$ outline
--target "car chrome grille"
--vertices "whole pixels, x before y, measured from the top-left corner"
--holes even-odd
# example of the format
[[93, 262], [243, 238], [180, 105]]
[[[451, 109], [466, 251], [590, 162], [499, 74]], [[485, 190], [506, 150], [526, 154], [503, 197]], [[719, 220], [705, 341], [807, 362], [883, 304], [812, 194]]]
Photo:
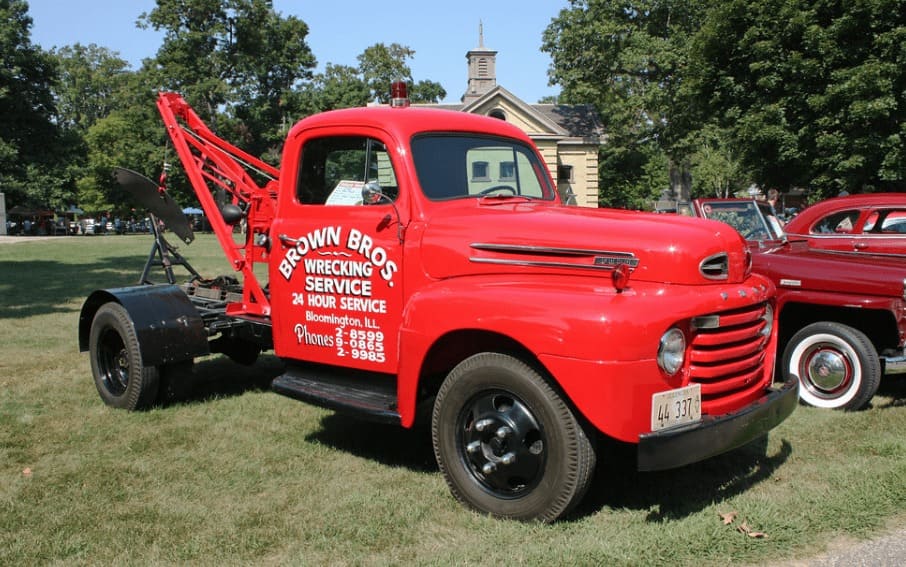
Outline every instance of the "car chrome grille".
[[718, 323], [707, 328], [700, 328], [695, 331], [690, 344], [690, 363], [689, 367], [691, 382], [701, 384], [702, 413], [714, 415], [724, 413], [741, 404], [759, 397], [763, 388], [768, 338], [763, 333], [765, 326], [765, 304], [761, 303], [747, 308], [713, 314], [710, 319], [716, 318]]

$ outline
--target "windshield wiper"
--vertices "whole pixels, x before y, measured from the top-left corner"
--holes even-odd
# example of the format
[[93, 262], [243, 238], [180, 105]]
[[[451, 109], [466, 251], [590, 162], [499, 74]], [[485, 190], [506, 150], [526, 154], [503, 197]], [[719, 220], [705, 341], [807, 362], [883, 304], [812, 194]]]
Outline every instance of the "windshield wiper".
[[516, 195], [505, 193], [480, 196], [478, 200], [480, 204], [493, 205], [502, 204], [514, 200], [518, 200], [522, 202], [530, 202], [536, 200], [536, 198], [525, 195]]

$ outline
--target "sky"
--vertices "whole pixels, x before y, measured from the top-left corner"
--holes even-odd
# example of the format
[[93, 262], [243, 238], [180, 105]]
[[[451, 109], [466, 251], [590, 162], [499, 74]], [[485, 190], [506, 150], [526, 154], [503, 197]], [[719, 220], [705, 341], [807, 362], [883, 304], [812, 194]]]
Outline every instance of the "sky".
[[[356, 56], [375, 43], [398, 43], [415, 51], [415, 56], [408, 61], [415, 81], [428, 80], [440, 83], [447, 92], [446, 103], [458, 103], [466, 88], [467, 78], [466, 52], [479, 46], [479, 23], [483, 27], [484, 47], [497, 51], [497, 83], [528, 103], [538, 102], [542, 97], [559, 94], [559, 87], [548, 85], [549, 55], [540, 51], [543, 32], [560, 10], [568, 6], [568, 0], [466, 0], [438, 3], [427, 0], [400, 0], [385, 2], [354, 0], [273, 0], [274, 9], [283, 16], [297, 16], [309, 26], [307, 43], [318, 61], [317, 72], [327, 63], [356, 66]], [[140, 14], [154, 9], [155, 0], [28, 0], [32, 42], [47, 50], [77, 43], [85, 45], [93, 43], [116, 52], [137, 70], [143, 58], [155, 56], [163, 35], [151, 29], [138, 29], [135, 24]]]

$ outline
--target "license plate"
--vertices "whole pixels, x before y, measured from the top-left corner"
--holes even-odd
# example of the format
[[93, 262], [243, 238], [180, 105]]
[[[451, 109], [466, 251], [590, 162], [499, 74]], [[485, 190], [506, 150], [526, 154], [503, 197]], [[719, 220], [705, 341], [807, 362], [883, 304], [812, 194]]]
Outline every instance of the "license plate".
[[658, 431], [701, 421], [701, 384], [693, 384], [686, 387], [652, 394], [651, 417], [651, 431]]

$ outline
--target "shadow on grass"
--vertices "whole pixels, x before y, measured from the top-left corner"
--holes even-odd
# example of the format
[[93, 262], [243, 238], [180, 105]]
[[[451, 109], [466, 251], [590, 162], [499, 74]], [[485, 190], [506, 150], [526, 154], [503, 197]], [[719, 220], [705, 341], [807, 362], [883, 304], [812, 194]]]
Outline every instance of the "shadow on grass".
[[189, 364], [177, 365], [167, 369], [162, 377], [162, 388], [158, 397], [160, 404], [164, 406], [201, 403], [216, 399], [243, 395], [248, 392], [269, 391], [272, 380], [284, 371], [283, 361], [273, 356], [261, 356], [254, 365], [241, 365], [224, 356], [216, 356]]
[[[766, 437], [728, 453], [697, 463], [673, 470], [643, 473], [636, 470], [635, 446], [604, 439], [599, 441], [598, 464], [592, 486], [582, 503], [568, 518], [575, 520], [601, 512], [608, 508], [647, 511], [647, 520], [651, 522], [679, 519], [696, 513], [707, 507], [742, 493], [770, 477], [792, 454], [791, 444], [784, 440], [776, 454], [768, 455]], [[436, 473], [438, 469], [433, 452], [429, 428], [423, 424], [412, 429], [366, 421], [341, 413], [331, 413], [321, 419], [321, 427], [307, 436], [306, 441], [320, 443], [338, 450], [394, 467], [403, 467], [416, 472]], [[249, 391], [269, 391], [271, 381], [283, 372], [285, 366], [277, 357], [263, 355], [254, 366], [241, 366], [224, 357], [215, 357], [195, 363], [194, 368], [184, 367], [169, 375], [163, 401], [166, 405], [200, 403], [213, 399], [241, 395]]]
[[[882, 409], [901, 407], [906, 406], [906, 374], [890, 374], [882, 377], [879, 388], [873, 402], [872, 407]], [[877, 396], [889, 397], [891, 400], [879, 400]]]
[[430, 431], [426, 426], [418, 426], [411, 429], [406, 429], [399, 426], [368, 422], [343, 414], [330, 414], [321, 420], [321, 429], [307, 436], [305, 440], [318, 442], [339, 450], [391, 466], [402, 467], [418, 472], [437, 472], [438, 469], [433, 452]]
[[712, 458], [676, 469], [654, 472], [640, 472], [635, 469], [636, 457], [634, 446], [606, 440], [599, 441], [599, 457], [594, 481], [584, 501], [573, 515], [579, 517], [596, 513], [605, 508], [640, 510], [649, 510], [646, 520], [653, 522], [679, 519], [696, 513], [707, 507], [742, 493], [771, 477], [774, 473], [792, 454], [792, 445], [784, 439], [776, 455], [767, 455], [767, 436], [745, 446]]
[[[341, 413], [326, 415], [321, 421], [321, 428], [308, 436], [305, 440], [322, 443], [340, 450], [392, 466], [400, 466], [423, 472], [438, 471], [431, 446], [430, 432], [425, 428], [405, 429], [399, 426], [369, 422]], [[163, 379], [163, 388], [159, 395], [159, 404], [164, 406], [203, 403], [211, 400], [243, 395], [248, 392], [270, 391], [272, 380], [284, 372], [284, 363], [277, 357], [263, 354], [254, 365], [246, 366], [235, 363], [225, 356], [213, 357], [196, 362], [192, 365], [176, 365], [167, 370]]]
[[68, 304], [75, 300], [81, 300], [97, 289], [135, 285], [140, 277], [144, 259], [133, 256], [107, 257], [99, 261], [75, 264], [49, 260], [0, 261], [0, 292], [4, 296], [0, 306], [0, 318], [19, 319], [40, 315], [72, 311]]
[[[581, 504], [568, 518], [577, 519], [595, 514], [606, 508], [622, 508], [634, 510], [650, 510], [646, 520], [653, 522], [682, 518], [743, 492], [769, 478], [792, 454], [791, 444], [784, 440], [777, 455], [766, 455], [767, 437], [746, 446], [699, 463], [668, 471], [644, 473], [636, 471], [635, 447], [607, 440], [599, 442], [598, 466], [592, 486]], [[424, 426], [410, 430], [394, 426], [365, 422], [340, 414], [333, 414], [323, 418], [320, 430], [309, 435], [307, 439], [391, 466], [400, 466], [419, 472], [438, 472], [431, 444], [430, 431]]]

